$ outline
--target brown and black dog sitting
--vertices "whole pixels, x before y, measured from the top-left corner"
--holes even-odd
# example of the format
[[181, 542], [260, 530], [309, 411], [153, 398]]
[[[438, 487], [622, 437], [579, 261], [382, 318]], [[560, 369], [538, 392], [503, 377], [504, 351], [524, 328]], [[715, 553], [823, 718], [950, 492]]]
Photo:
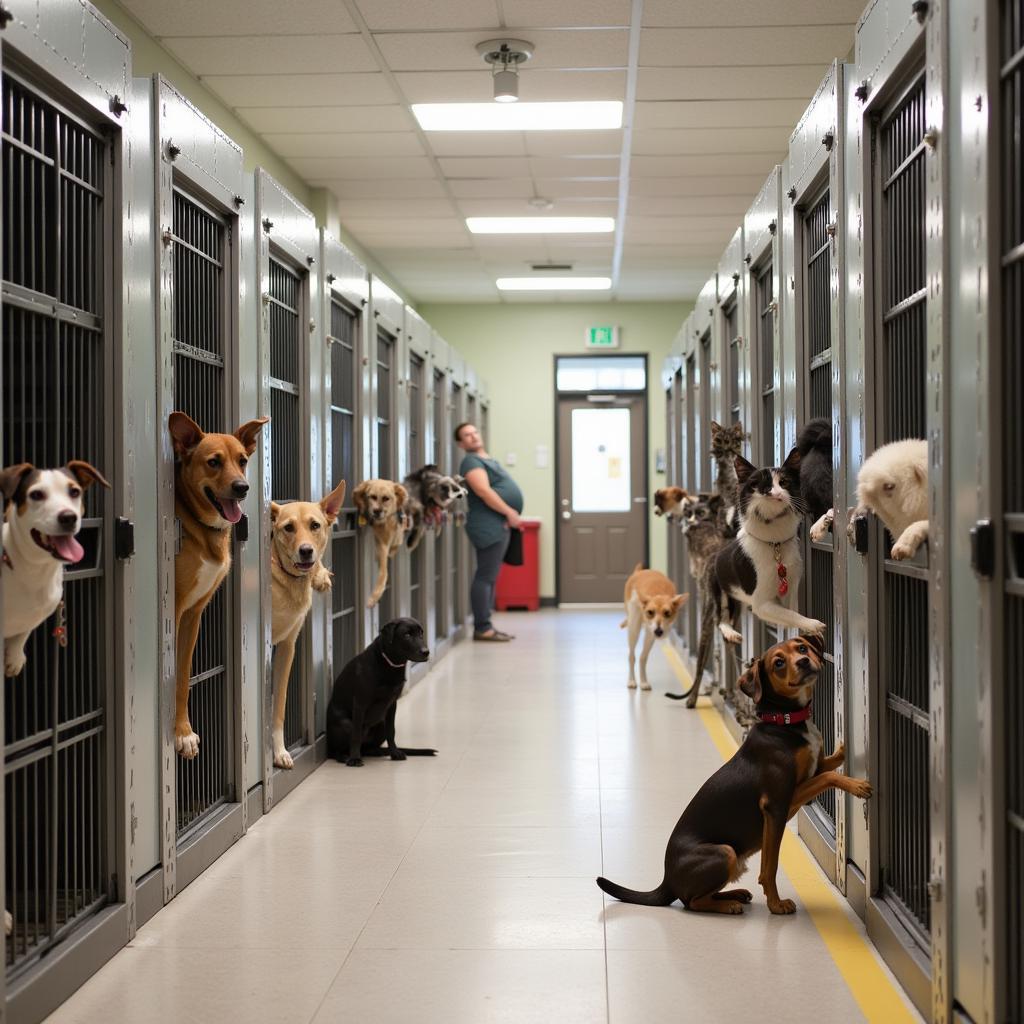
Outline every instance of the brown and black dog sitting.
[[203, 611], [225, 578], [231, 566], [230, 527], [241, 519], [241, 502], [249, 491], [244, 468], [256, 447], [258, 432], [269, 419], [265, 417], [244, 423], [232, 434], [206, 433], [186, 414], [177, 410], [169, 416], [168, 427], [175, 455], [175, 513], [181, 525], [181, 545], [175, 561], [176, 683], [175, 746], [180, 755], [190, 759], [198, 755], [200, 738], [192, 729], [188, 712], [189, 677]]
[[804, 805], [829, 788], [837, 788], [865, 800], [872, 794], [870, 783], [837, 773], [845, 755], [842, 745], [828, 757], [821, 756], [821, 734], [810, 719], [812, 693], [823, 664], [823, 643], [817, 636], [799, 636], [769, 648], [738, 681], [741, 689], [754, 701], [759, 719], [736, 754], [701, 787], [678, 821], [667, 843], [664, 880], [652, 892], [633, 891], [599, 877], [596, 882], [603, 891], [624, 902], [649, 906], [667, 906], [678, 898], [688, 910], [739, 915], [753, 897], [747, 889], [722, 890], [744, 873], [747, 858], [761, 851], [761, 868], [758, 880], [764, 890], [768, 907], [773, 914], [793, 914], [795, 902], [779, 897], [776, 880], [780, 848], [787, 820]]

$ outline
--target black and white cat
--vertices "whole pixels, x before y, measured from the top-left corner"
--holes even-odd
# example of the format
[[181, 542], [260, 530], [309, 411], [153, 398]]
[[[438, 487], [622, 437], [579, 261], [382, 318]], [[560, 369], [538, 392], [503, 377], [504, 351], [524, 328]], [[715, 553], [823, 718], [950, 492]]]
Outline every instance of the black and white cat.
[[738, 644], [743, 639], [734, 626], [741, 604], [750, 605], [755, 616], [767, 623], [821, 636], [826, 624], [803, 616], [795, 609], [803, 567], [798, 531], [804, 509], [800, 498], [800, 450], [794, 446], [781, 467], [758, 469], [740, 455], [734, 461], [739, 486], [738, 509], [741, 528], [736, 538], [725, 545], [708, 565], [703, 586], [704, 600], [696, 670], [692, 689], [683, 695], [665, 694], [677, 700], [688, 696], [688, 707], [695, 705], [703, 672], [710, 655], [715, 624], [727, 643]]

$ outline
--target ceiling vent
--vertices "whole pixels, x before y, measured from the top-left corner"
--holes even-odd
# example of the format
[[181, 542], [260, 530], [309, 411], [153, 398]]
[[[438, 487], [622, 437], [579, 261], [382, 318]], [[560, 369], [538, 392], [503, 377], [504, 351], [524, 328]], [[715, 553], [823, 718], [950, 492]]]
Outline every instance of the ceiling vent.
[[539, 272], [550, 271], [556, 271], [565, 272], [572, 271], [574, 265], [566, 263], [559, 264], [553, 263], [547, 263], [543, 264], [531, 264], [531, 270]]

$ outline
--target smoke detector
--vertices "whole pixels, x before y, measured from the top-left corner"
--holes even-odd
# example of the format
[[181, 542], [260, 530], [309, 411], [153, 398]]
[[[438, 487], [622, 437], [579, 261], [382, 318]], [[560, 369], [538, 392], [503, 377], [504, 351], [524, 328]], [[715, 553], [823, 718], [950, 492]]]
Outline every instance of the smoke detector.
[[534, 46], [531, 42], [517, 39], [498, 39], [485, 40], [475, 47], [485, 62], [492, 66], [493, 72], [494, 99], [499, 102], [514, 102], [518, 100], [518, 67], [532, 57]]

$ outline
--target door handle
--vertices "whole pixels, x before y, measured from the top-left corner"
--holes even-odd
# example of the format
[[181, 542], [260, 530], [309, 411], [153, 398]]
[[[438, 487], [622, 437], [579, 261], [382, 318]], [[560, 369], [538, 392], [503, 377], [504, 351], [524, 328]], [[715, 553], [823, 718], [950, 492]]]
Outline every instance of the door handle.
[[568, 511], [564, 511], [560, 514], [563, 520], [567, 520], [571, 519], [571, 513]]
[[563, 498], [560, 502], [561, 506], [564, 508], [568, 507], [570, 503], [568, 498]]
[[647, 496], [641, 496], [639, 497], [634, 497], [633, 502], [639, 504], [647, 504]]

